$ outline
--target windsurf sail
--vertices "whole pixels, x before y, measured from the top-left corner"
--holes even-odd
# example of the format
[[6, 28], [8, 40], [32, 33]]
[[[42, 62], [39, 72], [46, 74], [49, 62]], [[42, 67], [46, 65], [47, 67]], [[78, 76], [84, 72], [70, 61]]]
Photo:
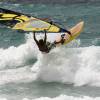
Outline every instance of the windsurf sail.
[[45, 20], [42, 20], [38, 18], [30, 16], [26, 14], [24, 14], [17, 12], [1, 8], [0, 9], [0, 24], [6, 25], [7, 26], [12, 29], [26, 31], [31, 31], [29, 32], [34, 31], [38, 32], [46, 30], [48, 32], [68, 32], [67, 30], [62, 28], [57, 25], [56, 26], [53, 22], [49, 22]]

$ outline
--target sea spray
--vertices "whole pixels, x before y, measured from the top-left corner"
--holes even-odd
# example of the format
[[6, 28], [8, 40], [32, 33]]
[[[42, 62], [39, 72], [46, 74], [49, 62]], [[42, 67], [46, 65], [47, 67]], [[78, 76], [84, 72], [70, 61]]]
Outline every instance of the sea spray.
[[[11, 47], [7, 49], [0, 49], [0, 64], [1, 69], [6, 67], [7, 69], [9, 65], [11, 68], [15, 67], [20, 66], [23, 68], [23, 77], [22, 77], [18, 79], [19, 75], [21, 75], [20, 68], [17, 68], [16, 71], [13, 71], [14, 69], [5, 70], [0, 72], [1, 76], [3, 76], [0, 81], [1, 81], [1, 85], [2, 84], [13, 82], [23, 82], [20, 80], [24, 80], [24, 79], [32, 81], [35, 80], [37, 80], [45, 82], [57, 82], [67, 84], [73, 84], [76, 86], [91, 85], [100, 86], [100, 77], [99, 79], [100, 74], [100, 70], [99, 65], [100, 67], [99, 59], [100, 61], [100, 55], [99, 50], [100, 52], [100, 47], [96, 46], [84, 47], [66, 47], [62, 46], [54, 49], [48, 54], [43, 54], [40, 52], [39, 51], [36, 45], [33, 40], [32, 35], [32, 34], [27, 36], [26, 34], [26, 43], [21, 45], [18, 47]], [[32, 58], [38, 59], [37, 60], [33, 65], [31, 69], [30, 70], [30, 65], [27, 66], [27, 70], [26, 68], [23, 64], [29, 59], [33, 59]], [[15, 78], [15, 74], [16, 76], [18, 78]], [[26, 70], [24, 70], [25, 67]], [[17, 75], [16, 73], [17, 70]], [[6, 76], [6, 80], [5, 78]]]
[[15, 66], [15, 68], [19, 66], [24, 66], [24, 64], [25, 64], [27, 60], [35, 58], [33, 59], [35, 59], [37, 55], [36, 51], [37, 53], [38, 51], [36, 47], [33, 46], [35, 46], [33, 42], [35, 41], [28, 41], [28, 39], [27, 39], [25, 44], [21, 44], [20, 46], [16, 47], [12, 46], [7, 49], [2, 49], [1, 47], [0, 52], [0, 69], [9, 68], [14, 68]]
[[[47, 54], [40, 54], [42, 55], [38, 56], [38, 60], [35, 64], [38, 68], [39, 69], [38, 74], [38, 78], [43, 81], [46, 82], [58, 82], [66, 84], [74, 84], [76, 86], [89, 85], [93, 85], [100, 86], [100, 77], [99, 79], [100, 73], [99, 71], [100, 69], [99, 67], [100, 63], [99, 64], [100, 55], [99, 53], [100, 47], [95, 46], [91, 46], [89, 47], [72, 48], [68, 48], [64, 47], [54, 49], [51, 53]], [[31, 69], [34, 69], [34, 65], [33, 68]]]
[[11, 69], [0, 71], [0, 85], [3, 85], [9, 83], [21, 83], [25, 82], [26, 83], [27, 82], [31, 82], [35, 80], [36, 80], [36, 73], [31, 71], [28, 66], [25, 66], [25, 67], [13, 69]]

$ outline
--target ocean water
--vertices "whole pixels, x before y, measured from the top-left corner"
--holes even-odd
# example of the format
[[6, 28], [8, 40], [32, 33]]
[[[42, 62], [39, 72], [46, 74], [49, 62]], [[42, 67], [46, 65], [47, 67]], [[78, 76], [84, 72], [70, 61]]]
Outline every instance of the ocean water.
[[79, 22], [83, 20], [85, 22], [85, 26], [83, 31], [77, 39], [69, 43], [68, 45], [53, 49], [49, 54], [41, 54], [38, 49], [33, 39], [32, 33], [19, 33], [14, 30], [9, 29], [1, 26], [0, 31], [0, 100], [100, 100], [100, 4], [94, 3], [95, 4], [90, 3], [62, 5], [58, 4], [54, 5], [34, 4], [9, 4], [0, 2], [0, 7], [28, 14], [41, 18], [47, 18], [51, 19], [56, 23], [63, 27], [67, 28], [68, 29], [70, 28]]

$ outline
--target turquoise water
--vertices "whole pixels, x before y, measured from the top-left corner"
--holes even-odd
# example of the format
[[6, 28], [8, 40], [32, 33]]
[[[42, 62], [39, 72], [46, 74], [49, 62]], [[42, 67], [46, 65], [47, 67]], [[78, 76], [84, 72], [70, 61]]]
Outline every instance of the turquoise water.
[[99, 23], [100, 17], [99, 18], [100, 12], [100, 4], [88, 4], [90, 3], [85, 4], [59, 5], [55, 4], [57, 5], [31, 4], [26, 5], [24, 4], [8, 4], [0, 3], [0, 7], [28, 14], [41, 18], [47, 18], [51, 19], [62, 27], [69, 28], [73, 26], [78, 23], [78, 22], [83, 20], [85, 22], [85, 26], [83, 31], [78, 38], [74, 41], [73, 41], [64, 47], [57, 48], [51, 51], [50, 54], [42, 54], [39, 52], [37, 47], [34, 42], [32, 37], [32, 33], [18, 33], [17, 31], [9, 29], [5, 27], [1, 27], [0, 30], [0, 99], [3, 100], [59, 100], [95, 100], [99, 100], [100, 98], [100, 67], [99, 69], [100, 63], [99, 64], [100, 56], [100, 21]]

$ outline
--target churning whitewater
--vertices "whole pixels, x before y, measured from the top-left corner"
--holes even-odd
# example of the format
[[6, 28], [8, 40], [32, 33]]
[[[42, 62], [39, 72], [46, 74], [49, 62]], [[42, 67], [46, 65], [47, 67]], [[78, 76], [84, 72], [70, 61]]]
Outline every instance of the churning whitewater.
[[[76, 97], [64, 95], [60, 95], [60, 96], [54, 98], [44, 97], [34, 99], [24, 98], [21, 100], [100, 100], [100, 97], [93, 98], [91, 97], [86, 96], [82, 97]], [[0, 98], [0, 100], [9, 100], [5, 98], [4, 98]]]
[[[81, 47], [77, 47], [81, 41], [73, 42], [72, 42], [67, 46], [69, 47], [61, 47], [53, 49], [49, 54], [44, 54], [40, 53], [33, 40], [32, 34], [31, 33], [26, 35], [26, 43], [21, 45], [17, 47], [12, 46], [7, 49], [0, 49], [0, 85], [1, 85], [5, 84], [14, 82], [12, 83], [30, 82], [34, 81], [51, 82], [55, 82], [67, 84], [72, 84], [75, 86], [81, 86], [85, 85], [94, 86], [100, 86], [100, 67], [99, 69], [100, 64], [99, 59], [100, 61], [100, 48], [99, 46]], [[28, 60], [32, 60], [30, 59], [36, 59], [36, 63], [29, 65], [30, 64], [26, 64]]]

